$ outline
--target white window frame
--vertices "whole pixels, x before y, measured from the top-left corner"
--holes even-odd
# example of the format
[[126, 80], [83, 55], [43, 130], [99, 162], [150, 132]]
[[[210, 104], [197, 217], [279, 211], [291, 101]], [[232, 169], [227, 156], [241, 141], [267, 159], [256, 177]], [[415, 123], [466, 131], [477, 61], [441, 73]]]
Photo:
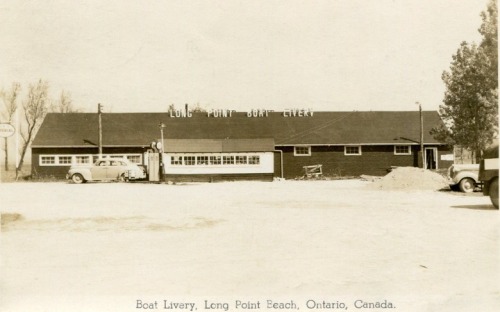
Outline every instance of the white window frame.
[[[60, 166], [85, 165], [94, 164], [95, 160], [99, 159], [99, 154], [40, 154], [39, 157], [39, 166]], [[126, 159], [133, 163], [140, 164], [142, 163], [143, 155], [138, 153], [133, 153], [129, 154], [103, 154], [101, 158], [110, 159]], [[60, 157], [71, 157], [71, 163], [60, 163]], [[43, 163], [42, 159], [45, 157], [49, 157], [54, 158], [54, 163]], [[85, 157], [90, 161], [83, 163], [77, 163], [77, 157]], [[139, 159], [139, 162], [133, 162], [128, 159], [129, 155]]]
[[[101, 160], [102, 159], [126, 159], [130, 162], [136, 164], [142, 164], [143, 159], [143, 155], [139, 153], [121, 153], [119, 154], [102, 154]], [[130, 156], [139, 157], [139, 162], [132, 162], [128, 157]], [[93, 155], [95, 158], [95, 156], [99, 157], [99, 155]]]
[[[362, 155], [362, 146], [360, 145], [348, 145], [344, 146], [344, 155], [347, 156], [358, 156]], [[357, 147], [358, 149], [358, 153], [348, 153], [347, 151], [348, 147]]]
[[170, 165], [175, 166], [179, 166], [183, 165], [183, 156], [181, 155], [177, 156], [171, 156], [171, 158]]
[[235, 165], [244, 165], [248, 164], [248, 159], [247, 155], [244, 155], [240, 154], [235, 156]]
[[208, 155], [197, 155], [196, 158], [196, 165], [201, 166], [205, 166], [209, 165], [209, 163], [210, 159]]
[[251, 165], [260, 165], [260, 155], [249, 155], [248, 158], [248, 164]]
[[[174, 153], [169, 155], [170, 159], [169, 166], [178, 167], [224, 167], [228, 166], [235, 167], [245, 167], [249, 166], [252, 167], [261, 165], [261, 155], [253, 153], [219, 153], [215, 154], [211, 153]], [[208, 163], [204, 163], [202, 164], [198, 161], [200, 157], [208, 157]], [[186, 158], [193, 159], [196, 161], [192, 164], [186, 164]], [[225, 156], [233, 161], [230, 163], [225, 163], [224, 160]], [[214, 158], [218, 159], [217, 163], [213, 163], [215, 159]], [[237, 160], [239, 156], [240, 164]], [[182, 162], [178, 161], [182, 158]], [[226, 162], [228, 159], [226, 158]]]
[[[411, 147], [410, 145], [394, 145], [394, 155], [410, 155], [412, 154]], [[408, 148], [408, 152], [404, 153], [397, 152], [397, 147], [406, 147]]]
[[[229, 154], [224, 154], [226, 155], [222, 155], [222, 165], [227, 166], [234, 166], [235, 164], [235, 155]], [[229, 161], [231, 162], [228, 162]]]
[[184, 155], [183, 158], [183, 166], [191, 166], [189, 167], [195, 166], [197, 165], [196, 160], [196, 155]]
[[[57, 163], [60, 165], [71, 165], [73, 163], [74, 159], [72, 155], [58, 155], [57, 158]], [[67, 162], [61, 162], [61, 158], [69, 158], [69, 163]]]
[[209, 162], [210, 166], [221, 166], [222, 164], [222, 155], [209, 155]]
[[[42, 166], [58, 166], [58, 157], [55, 155], [39, 155], [39, 165]], [[44, 158], [50, 158], [54, 160], [54, 162], [52, 163], [44, 163]]]
[[[297, 157], [306, 156], [311, 156], [311, 146], [297, 145], [299, 146], [294, 146], [294, 156], [299, 156]], [[297, 152], [297, 148], [307, 148], [307, 153], [299, 153]]]
[[[77, 165], [85, 165], [92, 164], [93, 162], [93, 160], [92, 155], [75, 155], [74, 160], [74, 164]], [[88, 160], [88, 162], [77, 162], [78, 157], [86, 157]]]

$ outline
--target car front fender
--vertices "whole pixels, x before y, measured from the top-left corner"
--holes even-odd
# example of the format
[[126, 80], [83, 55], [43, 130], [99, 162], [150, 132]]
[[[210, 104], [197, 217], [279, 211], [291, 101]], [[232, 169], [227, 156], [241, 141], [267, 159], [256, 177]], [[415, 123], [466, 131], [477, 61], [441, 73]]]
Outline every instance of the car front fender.
[[454, 183], [458, 184], [461, 180], [465, 178], [469, 178], [473, 179], [475, 183], [478, 183], [478, 172], [464, 171], [460, 171], [453, 179]]

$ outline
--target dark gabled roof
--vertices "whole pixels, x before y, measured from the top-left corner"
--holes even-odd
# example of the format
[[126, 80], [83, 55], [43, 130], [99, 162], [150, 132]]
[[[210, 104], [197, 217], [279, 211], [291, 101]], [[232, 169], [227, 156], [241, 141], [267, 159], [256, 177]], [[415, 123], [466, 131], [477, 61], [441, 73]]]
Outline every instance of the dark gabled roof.
[[[371, 144], [418, 144], [420, 133], [420, 118], [418, 111], [375, 111], [373, 112], [315, 112], [312, 117], [284, 117], [281, 112], [270, 112], [268, 117], [248, 117], [244, 112], [234, 112], [231, 117], [221, 118], [208, 117], [206, 113], [193, 113], [193, 117], [181, 118], [173, 118], [167, 113], [102, 113], [103, 135], [103, 146], [148, 146], [151, 142], [160, 138], [160, 122], [165, 124], [164, 139], [250, 139], [273, 138], [276, 145], [295, 145], [299, 144], [320, 145]], [[98, 113], [48, 113], [31, 147], [67, 147], [98, 146]], [[433, 111], [424, 111], [424, 143], [429, 144], [440, 144], [429, 133], [432, 128], [443, 124], [437, 112]]]
[[272, 138], [262, 139], [257, 139], [168, 139], [164, 140], [164, 146], [163, 150], [166, 152], [177, 153], [194, 152], [215, 153], [219, 153], [223, 152], [227, 153], [244, 151], [247, 152], [266, 152], [273, 151], [275, 148], [274, 140]]

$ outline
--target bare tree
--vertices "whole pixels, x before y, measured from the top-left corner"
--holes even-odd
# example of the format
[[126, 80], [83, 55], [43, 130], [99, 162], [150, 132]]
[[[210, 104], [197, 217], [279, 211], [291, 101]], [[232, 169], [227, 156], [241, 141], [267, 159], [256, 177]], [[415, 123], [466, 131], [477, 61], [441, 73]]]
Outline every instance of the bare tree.
[[[203, 112], [207, 112], [207, 110], [205, 107], [201, 106], [199, 102], [194, 106], [195, 107], [190, 109], [192, 113], [193, 112], [198, 113]], [[170, 112], [177, 110], [175, 104], [170, 104], [168, 107], [167, 111]], [[187, 109], [189, 108], [189, 104], [187, 102], [184, 109], [185, 109], [187, 113]]]
[[23, 140], [21, 151], [20, 161], [17, 169], [16, 170], [16, 179], [18, 178], [19, 172], [23, 165], [25, 154], [42, 122], [50, 106], [50, 101], [48, 95], [49, 83], [41, 79], [35, 84], [30, 84], [28, 88], [28, 94], [26, 99], [22, 104], [24, 112], [25, 122], [26, 124], [24, 129], [20, 132]]
[[192, 110], [194, 112], [207, 112], [207, 109], [201, 106], [200, 103], [196, 103], [196, 104]]
[[[18, 107], [17, 100], [21, 88], [20, 83], [14, 82], [9, 90], [0, 92], [0, 96], [3, 100], [5, 112], [2, 116], [8, 123], [12, 123], [12, 119]], [[8, 139], [6, 136], [4, 139], [5, 161], [5, 171], [9, 171], [8, 158]]]
[[63, 90], [60, 95], [59, 100], [55, 102], [51, 105], [51, 110], [52, 112], [65, 113], [69, 113], [78, 112], [79, 110], [75, 108], [72, 102], [71, 95], [70, 93], [66, 92]]

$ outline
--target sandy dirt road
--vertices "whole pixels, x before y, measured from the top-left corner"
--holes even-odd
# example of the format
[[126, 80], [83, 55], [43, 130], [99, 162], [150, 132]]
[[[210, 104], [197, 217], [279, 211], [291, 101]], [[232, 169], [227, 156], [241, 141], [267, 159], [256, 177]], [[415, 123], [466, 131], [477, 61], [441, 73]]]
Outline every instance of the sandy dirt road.
[[[171, 185], [111, 183], [77, 185], [64, 183], [0, 183], [0, 207], [2, 213], [1, 250], [0, 311], [122, 311], [167, 310], [165, 305], [177, 301], [193, 302], [198, 311], [236, 311], [236, 301], [260, 302], [259, 310], [276, 310], [267, 306], [268, 301], [293, 303], [301, 311], [312, 311], [313, 302], [336, 302], [350, 311], [497, 311], [500, 304], [500, 212], [494, 209], [488, 198], [476, 193], [466, 196], [450, 192], [426, 191], [384, 191], [367, 188], [369, 182], [347, 180], [343, 181], [316, 181], [244, 182]], [[393, 304], [393, 309], [362, 308], [366, 303], [384, 302]], [[220, 303], [217, 309], [207, 309], [211, 302]]]

